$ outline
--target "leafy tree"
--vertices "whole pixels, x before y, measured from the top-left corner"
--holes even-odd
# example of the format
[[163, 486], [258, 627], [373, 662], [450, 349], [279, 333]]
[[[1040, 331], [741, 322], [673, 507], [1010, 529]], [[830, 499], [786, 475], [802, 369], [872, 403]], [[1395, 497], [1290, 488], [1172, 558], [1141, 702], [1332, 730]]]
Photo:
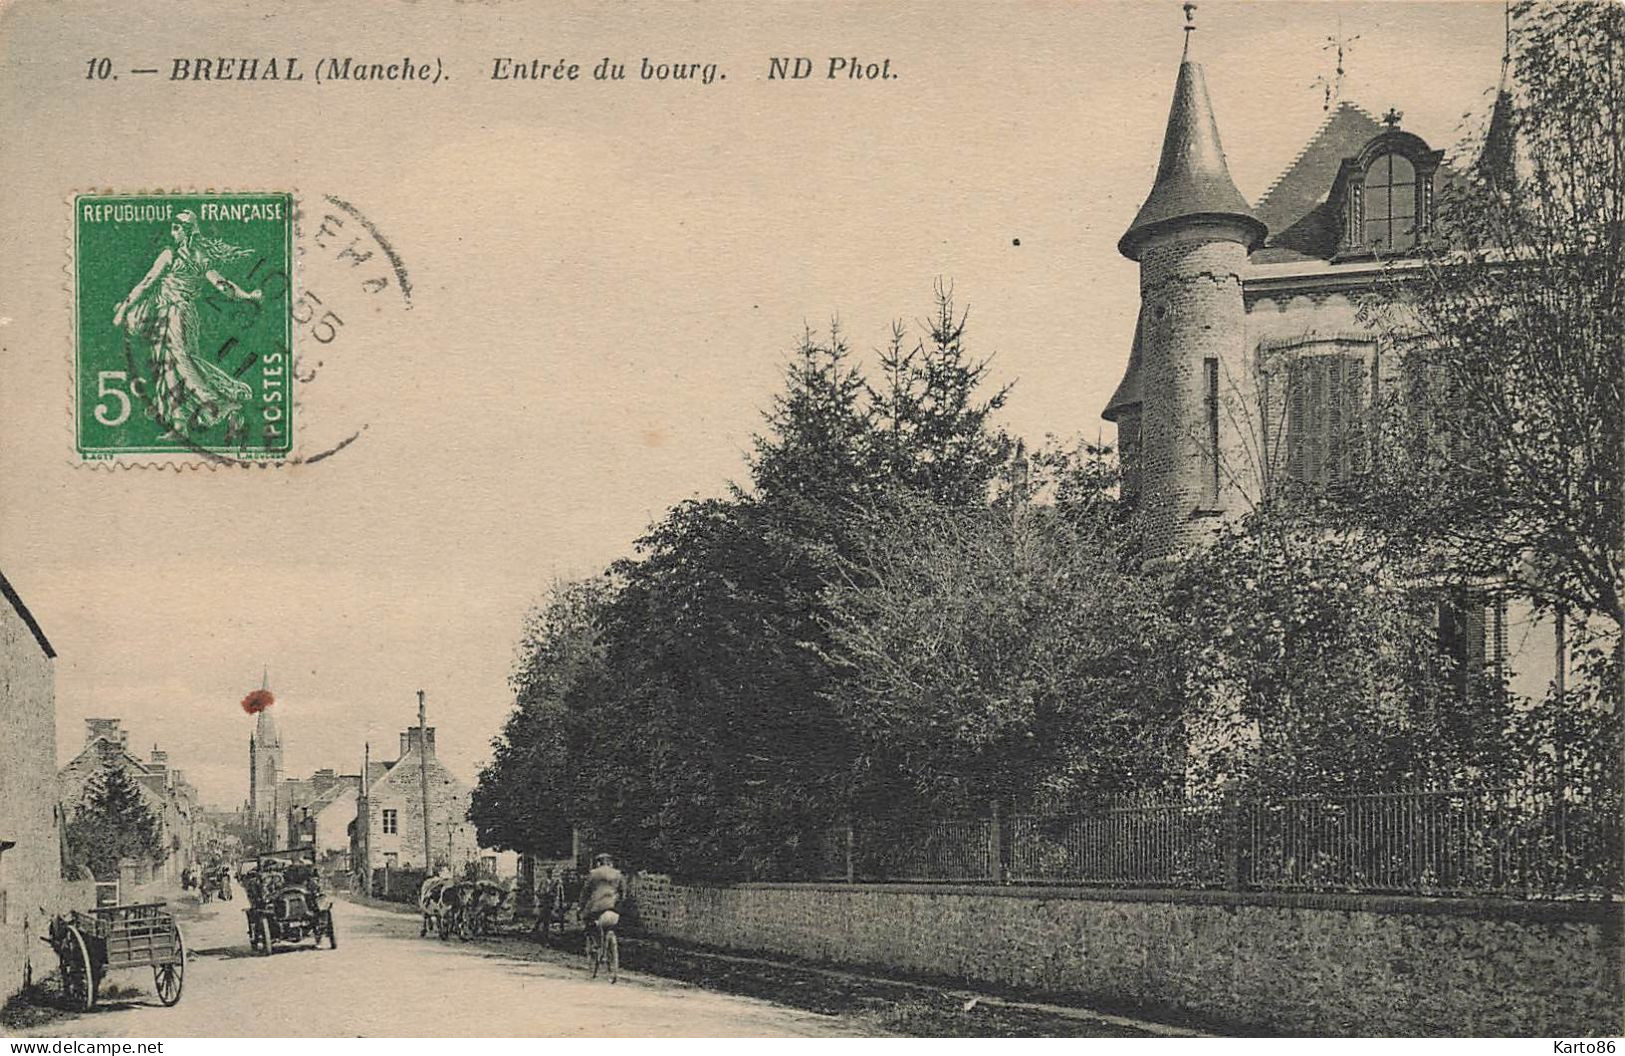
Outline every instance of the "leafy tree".
[[1600, 672], [1619, 693], [1620, 628], [1625, 619], [1625, 172], [1618, 131], [1625, 114], [1625, 8], [1609, 2], [1526, 3], [1513, 5], [1511, 67], [1498, 96], [1487, 139], [1474, 136], [1472, 157], [1439, 193], [1435, 236], [1414, 263], [1397, 262], [1377, 304], [1367, 309], [1403, 360], [1404, 384], [1393, 388], [1385, 447], [1353, 506], [1385, 544], [1428, 556], [1431, 576], [1457, 582], [1500, 581], [1546, 610], [1565, 611], [1575, 648], [1598, 644], [1615, 659]]
[[469, 813], [483, 845], [534, 854], [558, 854], [569, 849], [572, 799], [566, 743], [568, 693], [604, 662], [600, 628], [603, 611], [613, 596], [613, 586], [605, 576], [581, 581], [556, 583], [545, 602], [528, 615], [510, 682], [515, 694], [515, 708], [493, 746], [493, 760], [480, 772]]
[[1169, 654], [1187, 696], [1193, 741], [1192, 788], [1215, 790], [1240, 781], [1251, 787], [1316, 793], [1373, 791], [1507, 776], [1506, 736], [1511, 713], [1498, 690], [1454, 669], [1439, 644], [1435, 595], [1370, 548], [1362, 536], [1330, 530], [1315, 509], [1301, 506], [1264, 508], [1223, 530], [1211, 546], [1180, 564], [1169, 584], [1169, 606], [1179, 633]]
[[827, 592], [832, 662], [841, 673], [835, 702], [864, 752], [856, 779], [865, 792], [866, 815], [908, 813], [915, 809], [983, 811], [994, 797], [1008, 804], [1057, 807], [1091, 796], [1167, 788], [1182, 768], [1181, 713], [1161, 674], [1160, 644], [1171, 636], [1152, 580], [1127, 572], [1114, 537], [1087, 533], [1054, 505], [1020, 501], [1003, 508], [951, 506], [920, 495], [899, 495], [874, 514], [846, 581]]
[[161, 837], [161, 822], [146, 803], [141, 789], [117, 759], [108, 757], [88, 783], [84, 797], [66, 831], [70, 859], [88, 867], [99, 880], [117, 879], [120, 861], [127, 858], [160, 860], [166, 856]]
[[[981, 435], [988, 412], [973, 397], [983, 367], [965, 363], [950, 302], [941, 301], [945, 322], [915, 362], [917, 405], [881, 413], [838, 325], [825, 336], [805, 332], [786, 368], [784, 390], [773, 400], [751, 456], [749, 481], [724, 498], [680, 503], [638, 541], [636, 558], [619, 563], [613, 573], [622, 586], [602, 619], [603, 668], [565, 694], [569, 716], [566, 750], [583, 816], [593, 830], [644, 861], [692, 875], [726, 878], [803, 874], [815, 868], [817, 837], [848, 808], [857, 744], [834, 704], [836, 673], [829, 667], [824, 595], [862, 544], [865, 511], [874, 507], [897, 463], [879, 459], [877, 430], [908, 415], [910, 465], [946, 467], [953, 461], [929, 456], [925, 447], [954, 448], [960, 474], [985, 508], [989, 471], [969, 454], [993, 450], [987, 441], [955, 441], [955, 427]], [[916, 479], [946, 484], [950, 475], [936, 471]]]

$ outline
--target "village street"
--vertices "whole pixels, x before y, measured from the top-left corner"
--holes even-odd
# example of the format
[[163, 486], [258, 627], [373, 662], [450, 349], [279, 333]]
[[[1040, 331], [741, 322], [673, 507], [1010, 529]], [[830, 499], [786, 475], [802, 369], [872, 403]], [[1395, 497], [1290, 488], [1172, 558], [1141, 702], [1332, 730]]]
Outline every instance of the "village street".
[[416, 917], [339, 900], [334, 906], [338, 948], [287, 947], [267, 958], [251, 952], [245, 934], [242, 891], [232, 901], [198, 906], [191, 895], [174, 897], [190, 952], [181, 1002], [169, 1009], [157, 1002], [149, 970], [113, 973], [104, 984], [121, 988], [91, 1013], [57, 1018], [25, 1032], [36, 1036], [107, 1037], [322, 1036], [850, 1036], [866, 1031], [847, 1019], [813, 1014], [627, 971], [614, 986], [589, 978], [574, 961], [527, 959], [486, 944], [419, 939]]

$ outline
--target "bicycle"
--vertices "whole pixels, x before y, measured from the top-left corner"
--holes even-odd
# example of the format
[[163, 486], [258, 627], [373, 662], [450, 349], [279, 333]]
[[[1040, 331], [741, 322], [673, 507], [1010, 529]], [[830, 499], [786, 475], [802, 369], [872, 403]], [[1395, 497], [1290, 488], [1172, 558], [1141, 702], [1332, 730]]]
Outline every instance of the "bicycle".
[[617, 981], [619, 960], [617, 935], [614, 930], [619, 921], [619, 914], [611, 909], [600, 914], [596, 920], [586, 931], [586, 955], [591, 977], [596, 978], [601, 967], [606, 967], [611, 985]]

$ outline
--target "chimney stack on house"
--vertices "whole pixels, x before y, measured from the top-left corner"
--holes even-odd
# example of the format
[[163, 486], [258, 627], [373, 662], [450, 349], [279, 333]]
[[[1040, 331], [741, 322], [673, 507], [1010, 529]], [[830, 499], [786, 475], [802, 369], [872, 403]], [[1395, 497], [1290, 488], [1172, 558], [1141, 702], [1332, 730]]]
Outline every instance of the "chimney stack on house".
[[420, 735], [426, 735], [427, 749], [426, 753], [429, 759], [435, 759], [435, 727], [412, 727], [402, 731], [400, 735], [399, 758], [404, 758], [418, 747], [420, 742]]
[[122, 748], [127, 745], [128, 732], [121, 728], [121, 718], [87, 718], [85, 722], [86, 726], [86, 742], [87, 746], [99, 739], [105, 739]]

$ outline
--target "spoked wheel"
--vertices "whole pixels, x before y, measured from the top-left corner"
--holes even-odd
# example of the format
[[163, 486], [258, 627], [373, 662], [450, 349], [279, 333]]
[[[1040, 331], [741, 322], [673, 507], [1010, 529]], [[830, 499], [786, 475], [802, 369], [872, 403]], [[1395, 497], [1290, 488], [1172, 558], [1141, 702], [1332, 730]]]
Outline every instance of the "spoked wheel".
[[179, 1001], [183, 990], [186, 954], [186, 948], [183, 935], [177, 925], [176, 937], [179, 959], [176, 963], [159, 965], [153, 967], [156, 990], [161, 1001], [165, 1006], [173, 1006]]
[[262, 916], [258, 921], [259, 943], [259, 952], [263, 955], [269, 955], [273, 952], [271, 931], [268, 918]]
[[87, 944], [78, 928], [70, 925], [65, 928], [57, 949], [63, 993], [67, 1004], [73, 1010], [89, 1012], [94, 1009], [97, 995], [97, 981], [94, 974]]

